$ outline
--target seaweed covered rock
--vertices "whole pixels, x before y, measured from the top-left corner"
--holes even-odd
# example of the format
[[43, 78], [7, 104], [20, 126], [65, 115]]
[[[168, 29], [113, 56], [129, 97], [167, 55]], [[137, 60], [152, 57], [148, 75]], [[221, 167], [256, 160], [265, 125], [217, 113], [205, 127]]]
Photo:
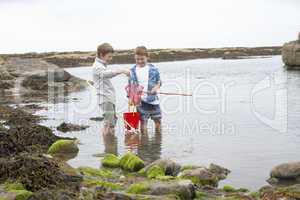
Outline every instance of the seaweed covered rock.
[[121, 158], [120, 163], [120, 167], [125, 170], [127, 170], [133, 172], [139, 171], [141, 169], [145, 166], [144, 161], [142, 160], [138, 157], [132, 153], [128, 152], [130, 153], [127, 153]]
[[106, 154], [102, 160], [102, 166], [112, 168], [118, 168], [120, 165], [120, 160], [116, 155], [112, 154]]
[[64, 188], [66, 187], [74, 189], [78, 189], [79, 185], [82, 180], [80, 177], [67, 175], [61, 171], [57, 163], [54, 161], [47, 158], [42, 155], [32, 155], [25, 153], [16, 156], [10, 159], [0, 158], [0, 175], [1, 173], [0, 181], [11, 180], [17, 180], [24, 185], [27, 190], [33, 191], [37, 191], [47, 187], [49, 189], [54, 188]]
[[17, 200], [26, 200], [30, 198], [33, 194], [31, 191], [26, 190], [22, 184], [15, 182], [17, 183], [14, 183], [8, 182], [4, 184], [4, 190], [5, 194], [2, 195], [4, 199], [11, 199], [11, 197], [12, 197]]
[[191, 180], [194, 184], [205, 186], [203, 185], [209, 185], [217, 188], [219, 180], [217, 176], [213, 173], [208, 170], [209, 169], [203, 168], [195, 168], [197, 169], [192, 169], [184, 170], [180, 175], [181, 178], [187, 179]]
[[55, 156], [64, 156], [68, 154], [73, 154], [77, 155], [77, 154], [79, 151], [78, 145], [77, 147], [78, 141], [76, 140], [66, 140], [62, 139], [55, 142], [51, 145], [48, 151], [48, 154]]
[[0, 137], [1, 138], [0, 143], [0, 157], [7, 157], [12, 156], [18, 154], [22, 152], [44, 152], [48, 149], [51, 144], [61, 138], [52, 134], [52, 130], [44, 126], [30, 124], [32, 125], [17, 126], [17, 127], [13, 126], [8, 130], [1, 132]]
[[[144, 168], [144, 171], [146, 175], [152, 177], [153, 179], [154, 175], [156, 177], [160, 175], [175, 176], [177, 176], [180, 171], [181, 167], [180, 165], [169, 159], [159, 159], [148, 165]], [[161, 172], [157, 174], [159, 175], [155, 175], [155, 172]]]

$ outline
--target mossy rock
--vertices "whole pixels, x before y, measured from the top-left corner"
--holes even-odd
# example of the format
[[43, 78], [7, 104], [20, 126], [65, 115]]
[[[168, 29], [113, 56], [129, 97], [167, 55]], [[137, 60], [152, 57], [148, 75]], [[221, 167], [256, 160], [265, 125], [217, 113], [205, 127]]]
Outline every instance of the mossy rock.
[[15, 182], [6, 182], [4, 185], [4, 190], [7, 192], [12, 193], [16, 195], [15, 198], [15, 200], [26, 200], [33, 195], [33, 193], [25, 189], [23, 185], [21, 183]]
[[167, 176], [163, 175], [165, 176], [157, 176], [156, 179], [162, 181], [169, 181], [174, 180], [177, 178], [172, 176]]
[[237, 190], [232, 186], [228, 185], [224, 185], [223, 187], [223, 191], [228, 192], [236, 192]]
[[136, 172], [143, 168], [145, 165], [143, 160], [142, 160], [138, 157], [132, 153], [127, 153], [122, 157], [120, 161], [120, 165], [122, 169], [127, 170], [132, 172]]
[[82, 174], [86, 176], [94, 177], [107, 178], [113, 178], [115, 177], [113, 173], [110, 170], [106, 169], [96, 169], [89, 167], [82, 167], [78, 168], [78, 171]]
[[30, 198], [33, 194], [32, 192], [25, 190], [12, 190], [8, 192], [10, 192], [16, 194], [15, 200], [26, 200]]
[[7, 182], [5, 183], [4, 184], [4, 190], [8, 191], [15, 190], [25, 190], [24, 186], [20, 183], [16, 182]]
[[120, 160], [116, 155], [112, 154], [106, 154], [102, 160], [102, 165], [105, 167], [114, 168], [118, 168], [120, 165]]
[[157, 165], [152, 166], [146, 173], [148, 179], [149, 178], [151, 179], [163, 176], [165, 176], [165, 170], [161, 167]]
[[88, 187], [98, 186], [106, 188], [113, 190], [120, 190], [122, 189], [122, 185], [117, 183], [108, 182], [99, 180], [91, 179], [87, 179], [83, 181], [83, 186], [84, 184], [87, 188]]
[[76, 140], [58, 140], [52, 144], [48, 150], [48, 154], [53, 155], [57, 155], [72, 154], [76, 153], [77, 154], [79, 150], [77, 144]]
[[288, 197], [294, 199], [300, 199], [300, 184], [296, 184], [291, 186], [285, 187], [281, 187], [277, 188], [276, 193], [285, 196], [283, 197]]
[[146, 183], [136, 183], [131, 185], [130, 185], [128, 189], [127, 190], [128, 193], [133, 194], [143, 194], [147, 193], [150, 189], [150, 186]]

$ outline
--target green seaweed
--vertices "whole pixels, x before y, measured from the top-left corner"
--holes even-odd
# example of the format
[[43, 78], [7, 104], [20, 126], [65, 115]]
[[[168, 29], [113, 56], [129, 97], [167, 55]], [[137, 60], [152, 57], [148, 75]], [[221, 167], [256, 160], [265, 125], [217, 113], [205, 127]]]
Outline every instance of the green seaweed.
[[89, 179], [87, 179], [83, 181], [83, 184], [88, 187], [99, 186], [106, 188], [108, 188], [112, 190], [118, 190], [122, 189], [122, 185], [117, 183], [108, 182], [99, 180]]
[[165, 170], [161, 167], [157, 165], [155, 165], [153, 166], [147, 170], [146, 175], [148, 176], [146, 177], [151, 179], [156, 178], [160, 176], [164, 176], [165, 174]]
[[148, 184], [146, 183], [136, 183], [131, 185], [130, 185], [128, 189], [127, 190], [128, 193], [133, 194], [144, 194], [150, 190], [150, 188]]
[[120, 161], [120, 165], [122, 169], [127, 170], [132, 172], [136, 172], [143, 168], [145, 165], [143, 160], [142, 160], [138, 157], [132, 153], [128, 152], [130, 153], [127, 153], [122, 157]]
[[10, 190], [9, 192], [15, 193], [16, 195], [15, 200], [26, 200], [33, 195], [33, 193], [29, 191], [25, 190]]
[[58, 140], [52, 144], [48, 150], [48, 154], [52, 155], [66, 153], [71, 153], [78, 152], [78, 149], [76, 145], [74, 140]]
[[121, 165], [118, 164], [120, 163], [120, 159], [116, 156], [113, 154], [106, 154], [104, 158], [102, 160], [102, 164], [104, 167], [117, 168]]
[[98, 177], [103, 178], [113, 178], [115, 177], [113, 173], [110, 170], [106, 169], [96, 169], [89, 167], [79, 167], [78, 170], [80, 173], [86, 176]]
[[237, 190], [233, 187], [229, 185], [224, 185], [223, 187], [223, 191], [228, 192], [236, 192]]

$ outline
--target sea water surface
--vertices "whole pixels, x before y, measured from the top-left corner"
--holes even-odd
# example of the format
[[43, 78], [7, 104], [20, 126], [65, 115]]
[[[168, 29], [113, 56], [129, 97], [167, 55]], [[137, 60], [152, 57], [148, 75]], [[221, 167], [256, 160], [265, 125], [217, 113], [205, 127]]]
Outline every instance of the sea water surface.
[[[280, 55], [273, 57], [235, 60], [207, 59], [159, 63], [155, 64], [160, 70], [163, 83], [161, 91], [168, 92], [191, 93], [193, 97], [160, 95], [161, 106], [163, 114], [163, 129], [161, 134], [154, 134], [152, 123], [149, 124], [149, 131], [148, 135], [126, 137], [124, 133], [124, 125], [120, 116], [115, 135], [103, 137], [101, 133], [101, 122], [91, 121], [90, 117], [97, 117], [103, 115], [97, 106], [95, 92], [93, 88], [69, 95], [67, 103], [47, 104], [48, 109], [36, 113], [50, 118], [42, 123], [54, 129], [62, 122], [69, 122], [91, 126], [83, 131], [63, 134], [56, 130], [55, 134], [79, 138], [80, 142], [80, 151], [77, 157], [68, 162], [74, 167], [83, 166], [99, 167], [101, 158], [93, 156], [97, 154], [110, 153], [121, 155], [130, 150], [136, 153], [145, 160], [150, 162], [159, 158], [169, 158], [182, 164], [205, 165], [212, 163], [218, 164], [232, 170], [231, 174], [220, 184], [230, 184], [237, 187], [246, 187], [252, 189], [257, 189], [265, 184], [271, 170], [275, 165], [285, 162], [300, 160], [300, 71], [285, 71]], [[124, 88], [127, 82], [126, 76], [120, 76], [112, 79], [117, 92], [117, 108], [119, 115], [128, 110], [126, 94]], [[66, 69], [72, 74], [83, 79], [92, 80], [92, 67], [79, 67]], [[132, 65], [113, 65], [112, 68], [127, 67]]]

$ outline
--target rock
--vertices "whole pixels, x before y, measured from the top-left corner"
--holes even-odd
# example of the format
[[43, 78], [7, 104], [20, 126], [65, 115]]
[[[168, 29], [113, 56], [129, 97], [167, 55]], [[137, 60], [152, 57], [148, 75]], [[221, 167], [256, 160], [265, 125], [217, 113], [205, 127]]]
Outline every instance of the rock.
[[260, 197], [260, 199], [273, 200], [281, 199], [284, 200], [295, 200], [300, 199], [300, 184], [295, 184], [295, 185], [284, 187], [276, 187], [266, 186], [262, 187], [259, 191]]
[[175, 194], [181, 198], [179, 199], [185, 200], [189, 200], [194, 198], [195, 196], [195, 189], [193, 183], [189, 180], [179, 180], [181, 181], [176, 181], [164, 183], [155, 183], [150, 185], [149, 188], [149, 194], [152, 195], [162, 195]]
[[64, 122], [58, 126], [57, 129], [57, 130], [65, 133], [68, 132], [81, 131], [86, 129], [90, 126], [77, 125], [70, 123], [66, 123]]
[[44, 90], [44, 91], [48, 90], [49, 85], [48, 84], [48, 76], [47, 78], [46, 74], [35, 74], [33, 75], [28, 76], [23, 80], [22, 85], [23, 87], [28, 88], [34, 90]]
[[51, 144], [61, 138], [54, 135], [50, 129], [46, 127], [39, 125], [33, 125], [27, 124], [27, 125], [15, 127], [12, 127], [8, 130], [4, 130], [0, 135], [0, 157], [8, 157], [16, 155], [22, 152], [32, 152], [30, 153], [39, 152], [43, 152], [47, 151]]
[[136, 172], [143, 168], [145, 165], [143, 160], [142, 160], [138, 157], [132, 153], [128, 152], [130, 153], [127, 153], [121, 158], [120, 163], [120, 167], [125, 170], [131, 171], [132, 172]]
[[227, 169], [218, 165], [214, 164], [210, 164], [209, 168], [210, 169], [208, 170], [217, 176], [219, 180], [223, 180], [227, 178], [227, 176], [230, 172], [231, 171]]
[[287, 163], [281, 164], [273, 168], [270, 175], [272, 177], [270, 178], [287, 179], [295, 179], [299, 177], [300, 177], [300, 162], [289, 162], [291, 163]]
[[102, 194], [97, 196], [97, 199], [122, 200], [179, 200], [177, 196], [175, 194], [158, 196], [151, 195], [131, 194], [126, 193], [122, 192], [107, 192], [109, 193]]
[[34, 193], [28, 200], [72, 200], [76, 199], [77, 194], [71, 191], [58, 189], [59, 190], [52, 190], [42, 189], [44, 190], [39, 190], [39, 191]]
[[89, 119], [92, 121], [103, 121], [104, 117], [93, 117]]
[[6, 69], [2, 68], [0, 68], [0, 80], [13, 80], [14, 78]]
[[164, 168], [160, 167], [162, 166], [157, 165], [153, 165], [153, 166], [149, 168], [146, 172], [147, 178], [153, 179], [151, 178], [156, 178], [160, 177], [165, 176], [165, 172]]
[[194, 184], [203, 185], [201, 186], [208, 185], [216, 187], [218, 184], [218, 177], [207, 169], [205, 168], [196, 168], [198, 169], [185, 170], [179, 174], [179, 178], [190, 179]]
[[116, 156], [112, 154], [106, 154], [102, 160], [102, 164], [104, 167], [117, 168], [121, 165], [118, 164], [120, 163], [120, 159]]
[[282, 50], [282, 59], [288, 70], [289, 69], [300, 69], [300, 41], [299, 39], [296, 41], [292, 41], [284, 44]]
[[0, 78], [0, 89], [8, 90], [9, 89], [14, 88], [14, 86], [15, 82], [12, 80], [1, 80]]
[[[163, 174], [161, 175], [173, 176], [177, 176], [180, 171], [181, 167], [178, 163], [176, 163], [173, 161], [169, 159], [159, 159], [148, 165], [144, 168], [144, 171], [147, 175], [150, 174], [150, 170], [152, 174], [154, 171], [159, 172], [160, 170], [160, 175]], [[153, 177], [151, 178], [154, 178], [153, 175], [149, 175]], [[157, 177], [156, 175], [155, 177]]]
[[72, 78], [71, 74], [62, 69], [56, 69], [52, 71], [49, 71], [48, 73], [49, 79], [54, 81], [57, 82], [63, 82], [68, 81]]
[[58, 156], [66, 154], [77, 154], [79, 151], [79, 149], [77, 145], [78, 141], [76, 140], [59, 140], [57, 141], [51, 145], [48, 151], [48, 154], [53, 155], [58, 155]]

